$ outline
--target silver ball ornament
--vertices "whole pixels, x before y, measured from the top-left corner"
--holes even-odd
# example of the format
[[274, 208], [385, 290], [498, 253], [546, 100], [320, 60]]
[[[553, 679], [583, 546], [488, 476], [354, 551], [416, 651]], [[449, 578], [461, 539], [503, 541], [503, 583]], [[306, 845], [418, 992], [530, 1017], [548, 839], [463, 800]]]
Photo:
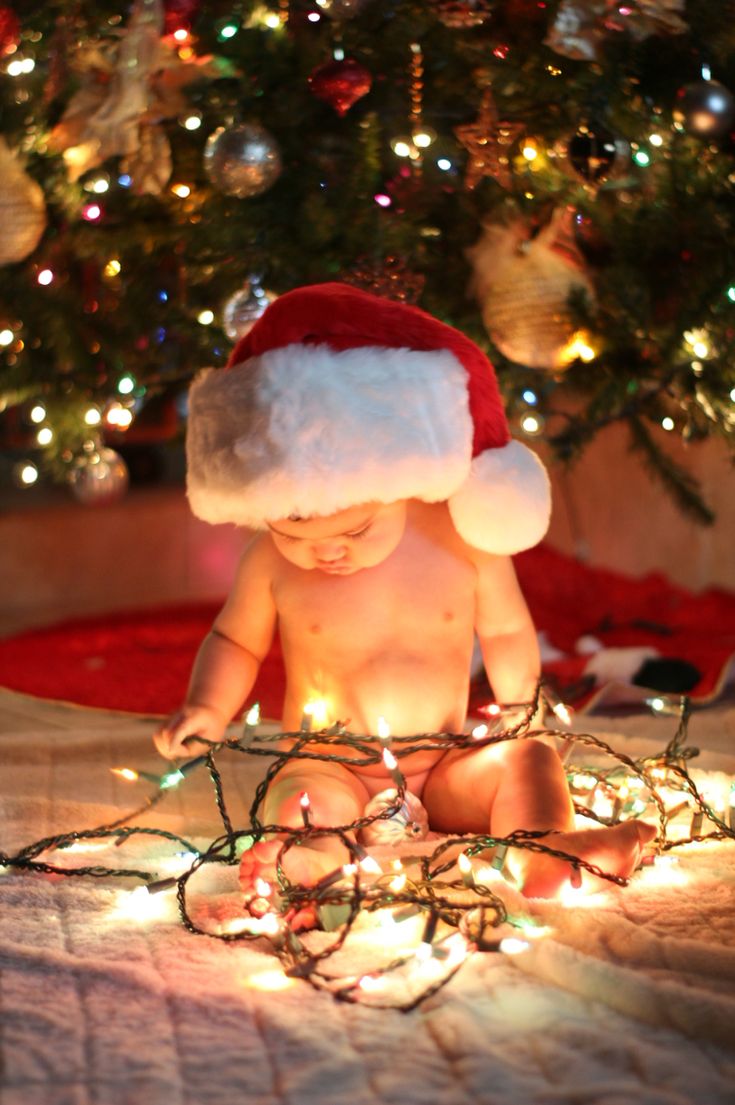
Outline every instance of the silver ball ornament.
[[684, 86], [679, 92], [674, 110], [674, 117], [691, 134], [705, 138], [719, 138], [726, 134], [735, 120], [735, 97], [726, 87], [717, 81], [705, 80]]
[[204, 154], [204, 167], [212, 183], [222, 192], [241, 198], [253, 197], [267, 190], [278, 178], [282, 169], [280, 151], [274, 138], [263, 128], [256, 124], [243, 124], [233, 127], [220, 127], [211, 134], [206, 143]]
[[87, 452], [77, 458], [69, 475], [69, 481], [75, 498], [84, 505], [89, 506], [103, 505], [117, 500], [125, 494], [129, 481], [128, 470], [124, 460], [115, 450], [105, 447], [100, 447]]
[[231, 296], [223, 306], [223, 327], [228, 337], [234, 342], [245, 336], [271, 303], [275, 300], [276, 296], [272, 293], [268, 292], [252, 281], [248, 281], [245, 285]]
[[[360, 829], [360, 837], [363, 843], [370, 845], [385, 844], [394, 845], [402, 842], [420, 840], [426, 837], [428, 830], [428, 815], [419, 798], [406, 790], [402, 805], [391, 818], [378, 819]], [[397, 792], [396, 788], [387, 788], [374, 796], [365, 807], [363, 816], [375, 816], [395, 803]]]

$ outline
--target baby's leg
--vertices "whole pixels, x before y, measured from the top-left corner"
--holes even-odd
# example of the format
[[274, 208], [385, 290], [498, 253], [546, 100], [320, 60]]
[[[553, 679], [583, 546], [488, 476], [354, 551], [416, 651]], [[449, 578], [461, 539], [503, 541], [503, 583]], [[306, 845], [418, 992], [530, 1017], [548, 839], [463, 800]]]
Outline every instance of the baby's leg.
[[[341, 827], [350, 825], [362, 814], [369, 796], [364, 784], [342, 764], [300, 761], [296, 759], [286, 764], [268, 787], [260, 820], [266, 825], [278, 825], [299, 830], [304, 825], [300, 797], [305, 790], [309, 797], [311, 823], [317, 828]], [[328, 835], [289, 848], [283, 855], [282, 866], [285, 874], [292, 882], [310, 885], [350, 860], [349, 853], [339, 837]], [[260, 841], [242, 857], [240, 879], [244, 892], [256, 892], [255, 882], [259, 878], [275, 883], [276, 859], [282, 843], [279, 839]]]
[[[609, 873], [627, 877], [635, 869], [643, 844], [655, 836], [655, 828], [634, 819], [614, 827], [580, 831], [575, 830], [574, 812], [563, 765], [554, 748], [542, 739], [525, 738], [474, 749], [451, 751], [433, 768], [422, 795], [433, 828], [458, 833], [487, 833], [494, 836], [506, 836], [517, 829], [550, 831], [555, 834], [541, 840], [548, 846], [584, 859]], [[516, 848], [508, 850], [507, 867], [520, 883], [525, 894], [532, 897], [550, 897], [555, 895], [571, 874], [570, 864], [544, 854]], [[599, 889], [602, 882], [582, 870], [584, 883]]]

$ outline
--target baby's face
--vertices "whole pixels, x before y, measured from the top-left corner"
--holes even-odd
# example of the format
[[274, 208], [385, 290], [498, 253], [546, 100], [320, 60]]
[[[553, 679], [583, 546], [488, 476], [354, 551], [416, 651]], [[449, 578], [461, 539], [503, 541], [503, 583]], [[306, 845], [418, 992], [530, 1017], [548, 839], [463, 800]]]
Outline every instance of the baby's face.
[[297, 521], [286, 519], [269, 522], [268, 527], [277, 549], [290, 562], [303, 569], [316, 569], [329, 575], [349, 575], [364, 568], [373, 567], [385, 560], [398, 545], [404, 532], [406, 517], [406, 502], [402, 500], [391, 504], [370, 503], [352, 507], [328, 516], [310, 518]]

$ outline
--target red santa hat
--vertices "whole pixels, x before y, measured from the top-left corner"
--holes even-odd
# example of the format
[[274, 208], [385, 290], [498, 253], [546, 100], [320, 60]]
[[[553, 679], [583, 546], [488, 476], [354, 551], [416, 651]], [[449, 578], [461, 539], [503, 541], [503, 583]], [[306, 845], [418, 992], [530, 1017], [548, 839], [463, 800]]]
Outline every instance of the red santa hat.
[[490, 552], [509, 554], [536, 544], [547, 530], [550, 508], [549, 480], [541, 461], [524, 444], [511, 439], [494, 371], [485, 354], [468, 337], [417, 308], [334, 282], [294, 289], [275, 300], [235, 348], [225, 369], [208, 369], [199, 374], [191, 386], [187, 438], [187, 493], [194, 514], [211, 523], [230, 522], [256, 528], [288, 516], [324, 516], [363, 502], [416, 498], [430, 502], [447, 500], [455, 528], [468, 544]]

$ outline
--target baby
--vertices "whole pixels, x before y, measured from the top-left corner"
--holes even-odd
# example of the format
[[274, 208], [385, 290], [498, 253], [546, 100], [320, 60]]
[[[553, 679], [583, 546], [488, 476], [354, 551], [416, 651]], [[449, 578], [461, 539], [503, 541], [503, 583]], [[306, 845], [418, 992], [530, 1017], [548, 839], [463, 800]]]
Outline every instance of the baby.
[[[188, 438], [189, 496], [196, 513], [210, 521], [230, 520], [260, 528], [243, 555], [231, 593], [197, 656], [185, 704], [155, 733], [155, 744], [164, 757], [192, 757], [205, 747], [191, 736], [217, 742], [249, 694], [278, 625], [287, 675], [283, 730], [298, 731], [305, 703], [320, 697], [352, 733], [375, 735], [379, 716], [387, 719], [394, 736], [463, 731], [474, 633], [478, 636], [488, 678], [499, 703], [530, 701], [540, 670], [536, 635], [508, 553], [538, 541], [548, 521], [547, 481], [541, 465], [523, 445], [510, 441], [491, 365], [470, 340], [422, 312], [344, 286], [327, 284], [293, 291], [275, 302], [234, 351], [230, 369], [206, 373], [193, 385]], [[432, 830], [505, 836], [517, 829], [552, 831], [548, 844], [621, 876], [630, 875], [654, 829], [638, 820], [595, 830], [576, 830], [564, 769], [552, 740], [541, 735], [483, 747], [410, 753], [399, 761], [408, 789], [422, 799]], [[347, 825], [361, 817], [369, 798], [393, 783], [381, 764], [362, 766], [293, 758], [268, 788], [262, 818], [266, 824], [302, 825], [300, 795], [307, 790], [315, 826]], [[528, 896], [553, 896], [570, 876], [570, 863], [525, 849], [510, 849], [507, 865]], [[327, 836], [289, 850], [283, 864], [289, 879], [310, 885], [349, 859], [339, 838]], [[243, 868], [250, 880], [272, 877], [278, 843], [265, 841], [253, 847]]]

